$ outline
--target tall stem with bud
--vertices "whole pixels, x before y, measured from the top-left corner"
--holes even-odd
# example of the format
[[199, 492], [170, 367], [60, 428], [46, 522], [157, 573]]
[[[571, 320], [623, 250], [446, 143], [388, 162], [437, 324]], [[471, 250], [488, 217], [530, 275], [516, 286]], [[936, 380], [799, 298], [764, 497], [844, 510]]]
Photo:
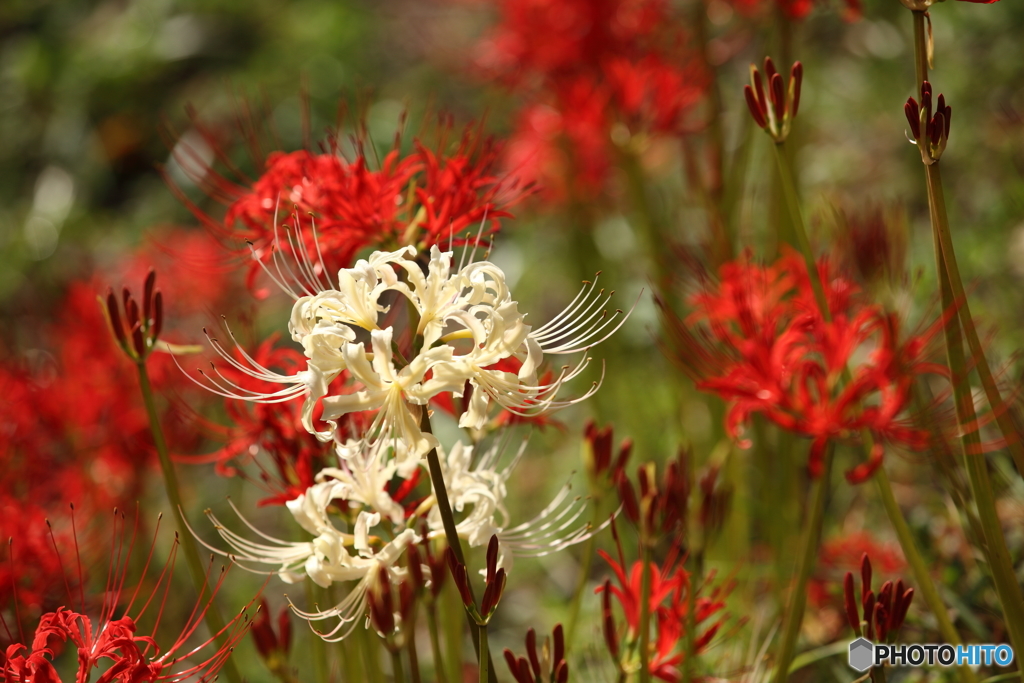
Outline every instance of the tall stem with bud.
[[[206, 574], [194, 539], [185, 522], [179, 484], [169, 453], [157, 410], [154, 393], [146, 365], [149, 355], [157, 348], [163, 323], [163, 295], [155, 287], [156, 271], [150, 270], [144, 284], [143, 304], [141, 310], [127, 288], [122, 291], [126, 328], [122, 323], [118, 302], [113, 290], [109, 291], [103, 308], [118, 345], [135, 364], [141, 392], [162, 472], [165, 490], [174, 513], [178, 529], [177, 537], [185, 553], [188, 569], [197, 592], [201, 597], [208, 588]], [[219, 647], [224, 647], [227, 640], [224, 620], [212, 597], [205, 615], [208, 627]], [[222, 670], [231, 683], [241, 683], [241, 678], [233, 660], [228, 656]]]

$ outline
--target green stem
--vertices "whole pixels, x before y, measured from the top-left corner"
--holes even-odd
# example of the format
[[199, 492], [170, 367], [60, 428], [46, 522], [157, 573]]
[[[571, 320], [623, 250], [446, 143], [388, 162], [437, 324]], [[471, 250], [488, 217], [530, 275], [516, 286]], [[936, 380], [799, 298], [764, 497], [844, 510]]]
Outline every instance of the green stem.
[[639, 648], [640, 666], [639, 675], [641, 683], [650, 683], [649, 663], [650, 623], [650, 615], [651, 569], [651, 550], [649, 544], [642, 540], [643, 549], [642, 556], [641, 581], [640, 610], [638, 626], [639, 630]]
[[833, 455], [833, 447], [830, 443], [824, 456], [824, 470], [822, 476], [812, 483], [811, 498], [807, 521], [803, 531], [795, 583], [792, 587], [775, 664], [773, 683], [784, 683], [788, 678], [789, 668], [794, 656], [797, 642], [800, 632], [806, 604], [806, 586], [816, 562], [822, 530]]
[[421, 683], [421, 677], [419, 661], [416, 640], [415, 617], [415, 609], [410, 619], [410, 623], [404, 626], [407, 630], [406, 636], [412, 683]]
[[[982, 549], [987, 559], [1013, 647], [1018, 652], [1024, 646], [1024, 600], [1005, 541], [995, 504], [995, 498], [981, 441], [963, 346], [958, 315], [949, 319], [944, 328], [951, 379], [966, 468], [985, 542]], [[948, 239], [949, 230], [939, 170], [937, 162], [926, 167], [929, 205], [932, 221], [938, 272], [943, 309], [948, 311], [958, 304], [955, 289], [949, 272], [952, 250], [945, 248], [943, 234]]]
[[926, 22], [925, 11], [921, 10], [912, 10], [913, 19], [915, 65], [915, 72], [917, 84], [917, 90], [915, 96], [919, 96], [922, 84], [928, 80], [928, 70], [927, 43], [925, 22]]
[[[884, 467], [881, 467], [874, 476], [885, 510], [896, 533], [905, 557], [909, 563], [919, 591], [938, 624], [940, 633], [945, 643], [956, 646], [962, 643], [959, 635], [950, 619], [945, 605], [938, 593], [926, 564], [918, 551], [911, 531], [898, 505]], [[961, 683], [976, 683], [977, 678], [974, 672], [967, 666], [960, 666], [958, 670]]]
[[[435, 447], [427, 455], [428, 469], [436, 503], [442, 522], [447, 542], [460, 563], [468, 567], [458, 534], [454, 517], [444, 481], [437, 450]], [[482, 648], [479, 639], [479, 633], [475, 623], [467, 610], [466, 617], [469, 623], [475, 650], [479, 659], [482, 652], [486, 654], [486, 659], [491, 661], [491, 655], [485, 644]], [[420, 428], [425, 433], [432, 433], [428, 411], [425, 406], [421, 412]], [[493, 667], [490, 667], [491, 675], [490, 683], [496, 683], [496, 678], [493, 672]], [[472, 596], [472, 584], [470, 590]]]
[[[311, 639], [311, 643], [314, 673], [314, 678], [317, 683], [328, 683], [328, 668], [326, 643], [318, 636]], [[307, 602], [311, 605], [316, 606], [319, 601], [317, 595], [317, 586], [310, 580], [305, 582]]]
[[358, 639], [357, 645], [358, 649], [362, 651], [368, 681], [384, 681], [383, 677], [377, 644], [376, 634], [372, 639], [367, 630], [362, 628], [356, 628], [352, 634]]
[[[490, 679], [491, 674], [489, 666], [489, 657], [480, 655], [478, 659], [479, 673], [479, 683], [487, 683]], [[477, 629], [479, 637], [480, 649], [482, 653], [488, 651], [488, 635], [487, 624], [480, 624]]]
[[[140, 387], [152, 434], [162, 471], [165, 490], [172, 507], [178, 527], [178, 538], [184, 551], [188, 568], [194, 585], [201, 599], [207, 588], [206, 574], [199, 556], [195, 540], [185, 521], [178, 480], [169, 453], [156, 408], [154, 394], [144, 359], [136, 361]], [[205, 619], [218, 647], [222, 649], [226, 647], [227, 637], [224, 620], [214, 600], [215, 596], [211, 594]], [[241, 683], [241, 677], [233, 659], [229, 656], [225, 660], [222, 670], [230, 683]]]
[[972, 357], [987, 398], [1019, 474], [1024, 476], [1024, 446], [1021, 442], [1010, 413], [1004, 402], [989, 365], [971, 313], [953, 248], [944, 199], [939, 162], [926, 167], [930, 197], [934, 195], [933, 203], [936, 213], [933, 224], [941, 250], [941, 257], [948, 278], [955, 309], [968, 342]]
[[794, 175], [786, 153], [785, 142], [778, 142], [773, 145], [773, 150], [778, 168], [783, 194], [793, 225], [798, 247], [804, 258], [816, 300], [824, 317], [827, 322], [831, 318], [823, 285], [820, 278], [802, 216], [795, 184]]
[[448, 678], [444, 666], [444, 660], [441, 648], [436, 613], [436, 607], [434, 600], [430, 600], [427, 611], [428, 625], [434, 668], [435, 676], [438, 683], [448, 683]]
[[401, 659], [401, 652], [400, 648], [389, 648], [392, 663], [393, 679], [395, 683], [405, 683], [405, 679], [404, 670]]
[[[592, 534], [584, 544], [580, 566], [580, 574], [570, 606], [565, 635], [565, 644], [567, 651], [572, 645], [582, 603], [583, 595], [589, 582], [590, 571], [595, 551], [595, 540]], [[594, 508], [596, 513], [597, 507], [595, 503]]]

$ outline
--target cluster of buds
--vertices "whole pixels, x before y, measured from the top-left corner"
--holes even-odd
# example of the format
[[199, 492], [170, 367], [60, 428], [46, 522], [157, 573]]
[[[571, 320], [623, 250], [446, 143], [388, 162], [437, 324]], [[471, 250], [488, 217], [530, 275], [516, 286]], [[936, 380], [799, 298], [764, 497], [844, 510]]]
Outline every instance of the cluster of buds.
[[618, 452], [613, 459], [613, 429], [610, 424], [600, 429], [594, 421], [589, 421], [585, 427], [583, 447], [583, 460], [595, 493], [604, 490], [603, 484], [607, 482], [615, 485], [624, 475], [625, 467], [629, 459], [633, 444], [632, 440], [628, 438], [623, 440], [619, 446]]
[[437, 601], [445, 582], [445, 578], [448, 572], [445, 553], [435, 554], [431, 549], [426, 530], [424, 530], [424, 540], [422, 545], [426, 559], [425, 563], [429, 577], [423, 571], [424, 564], [420, 557], [420, 552], [417, 545], [410, 545], [408, 549], [409, 576], [413, 586], [419, 593], [423, 593], [432, 601]]
[[404, 581], [397, 587], [398, 597], [398, 611], [395, 610], [395, 591], [390, 578], [390, 573], [387, 567], [381, 566], [378, 570], [378, 578], [366, 593], [370, 623], [383, 639], [386, 647], [391, 653], [397, 653], [405, 643], [400, 639], [399, 628], [402, 623], [410, 623], [416, 595], [416, 588], [411, 581]]
[[145, 280], [142, 307], [138, 304], [127, 287], [122, 289], [122, 302], [126, 325], [123, 324], [118, 301], [113, 288], [109, 289], [103, 309], [118, 344], [127, 355], [138, 363], [143, 362], [156, 346], [163, 325], [163, 299], [160, 290], [154, 290], [156, 273], [151, 268]]
[[783, 143], [788, 136], [792, 122], [798, 113], [803, 73], [802, 63], [796, 61], [792, 66], [787, 87], [782, 76], [777, 70], [770, 57], [766, 57], [764, 65], [765, 77], [767, 81], [767, 95], [761, 73], [755, 64], [750, 65], [751, 84], [744, 86], [745, 98], [752, 116], [757, 124], [769, 134], [776, 143]]
[[287, 666], [292, 637], [289, 607], [282, 607], [276, 618], [277, 630], [276, 634], [266, 600], [262, 599], [256, 618], [252, 621], [251, 632], [258, 652], [270, 671], [283, 680], [287, 677]]
[[446, 552], [448, 564], [466, 610], [478, 626], [486, 626], [493, 615], [503, 594], [507, 578], [505, 568], [498, 568], [499, 544], [497, 535], [492, 535], [487, 547], [486, 560], [485, 589], [479, 606], [478, 607], [473, 595], [466, 566], [456, 556], [454, 551], [449, 547]]
[[[662, 477], [658, 479], [656, 463], [648, 462], [638, 467], [637, 478], [639, 488], [638, 495], [629, 479], [622, 474], [616, 482], [624, 516], [640, 529], [641, 541], [653, 544], [662, 534], [673, 534], [686, 527], [690, 496], [693, 487], [688, 463], [691, 456], [687, 451], [681, 449], [676, 459], [669, 462]], [[719, 483], [718, 467], [710, 467], [700, 478], [700, 522], [706, 533], [711, 532], [721, 526], [730, 492]]]
[[562, 624], [557, 624], [554, 629], [551, 638], [546, 638], [538, 654], [536, 632], [531, 628], [528, 632], [526, 638], [527, 657], [518, 657], [509, 649], [504, 650], [505, 661], [517, 683], [567, 683], [569, 676], [568, 666], [565, 656], [564, 634]]
[[912, 143], [918, 146], [924, 164], [931, 165], [938, 161], [946, 147], [950, 131], [951, 109], [945, 102], [944, 95], [939, 94], [936, 103], [934, 116], [932, 112], [932, 85], [927, 81], [923, 81], [921, 88], [921, 100], [920, 105], [913, 97], [909, 97], [904, 109], [913, 137]]
[[844, 581], [844, 602], [847, 619], [857, 635], [866, 637], [876, 642], [894, 642], [905, 619], [914, 594], [914, 589], [904, 586], [902, 578], [894, 585], [890, 580], [884, 583], [877, 595], [871, 590], [872, 568], [868, 554], [864, 553], [861, 563], [861, 576], [862, 586], [859, 607], [854, 590], [854, 578], [851, 572], [846, 573]]

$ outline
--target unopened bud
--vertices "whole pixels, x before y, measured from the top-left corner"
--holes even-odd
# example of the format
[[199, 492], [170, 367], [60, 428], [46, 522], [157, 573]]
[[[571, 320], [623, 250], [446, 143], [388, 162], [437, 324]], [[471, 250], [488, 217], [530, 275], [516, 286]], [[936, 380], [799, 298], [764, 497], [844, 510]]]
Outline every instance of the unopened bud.
[[854, 578], [852, 572], [847, 572], [844, 579], [844, 605], [847, 618], [849, 623], [857, 636], [862, 636], [859, 612], [855, 597], [854, 588]]

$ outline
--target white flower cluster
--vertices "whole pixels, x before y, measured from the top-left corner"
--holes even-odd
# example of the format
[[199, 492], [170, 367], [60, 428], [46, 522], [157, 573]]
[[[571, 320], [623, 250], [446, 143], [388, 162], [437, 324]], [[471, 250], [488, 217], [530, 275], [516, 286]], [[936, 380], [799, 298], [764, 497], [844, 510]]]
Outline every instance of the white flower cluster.
[[[317, 483], [286, 505], [295, 520], [314, 539], [304, 542], [281, 541], [258, 531], [231, 505], [246, 525], [263, 539], [257, 542], [231, 531], [208, 510], [207, 515], [231, 550], [230, 554], [208, 544], [212, 551], [230, 555], [240, 566], [259, 572], [274, 571], [288, 584], [308, 578], [324, 588], [336, 582], [358, 582], [339, 604], [320, 612], [295, 611], [309, 620], [338, 619], [338, 625], [322, 637], [331, 641], [345, 637], [365, 612], [366, 592], [383, 567], [395, 581], [401, 581], [409, 570], [398, 563], [408, 546], [421, 540], [424, 530], [428, 539], [444, 536], [441, 517], [431, 496], [408, 511], [388, 494], [387, 485], [394, 478], [408, 479], [416, 472], [399, 463], [416, 461], [385, 452], [384, 445], [369, 449], [355, 440], [337, 447], [340, 467], [323, 469], [316, 477]], [[459, 442], [448, 452], [439, 450], [442, 471], [452, 507], [459, 519], [456, 525], [459, 536], [471, 547], [486, 546], [491, 536], [497, 534], [502, 552], [499, 563], [509, 568], [512, 556], [542, 556], [582, 541], [599, 531], [580, 519], [587, 508], [585, 499], [570, 496], [570, 487], [566, 484], [547, 507], [526, 523], [509, 528], [509, 515], [505, 505], [507, 480], [522, 453], [522, 448], [510, 464], [499, 470], [500, 448], [492, 448], [474, 461], [474, 448]], [[352, 520], [350, 533], [340, 531], [331, 517]], [[373, 535], [379, 526], [384, 533]]]
[[[275, 540], [241, 519], [261, 540], [256, 542], [232, 531], [208, 514], [239, 564], [261, 572], [276, 572], [286, 583], [308, 578], [324, 588], [336, 582], [359, 582], [340, 603], [325, 611], [294, 611], [310, 620], [338, 618], [339, 624], [321, 637], [333, 641], [344, 637], [366, 612], [366, 595], [384, 568], [397, 581], [408, 571], [398, 561], [425, 530], [428, 539], [444, 535], [441, 512], [432, 495], [409, 509], [388, 492], [395, 480], [410, 482], [428, 467], [424, 457], [436, 448], [444, 482], [456, 521], [456, 534], [472, 547], [485, 545], [497, 534], [505, 565], [513, 555], [544, 555], [590, 537], [596, 530], [580, 519], [587, 505], [566, 487], [530, 522], [509, 528], [505, 483], [519, 456], [505, 469], [498, 469], [499, 448], [473, 459], [474, 447], [458, 443], [446, 453], [427, 428], [426, 404], [442, 392], [461, 398], [460, 428], [483, 429], [494, 405], [518, 415], [533, 416], [583, 400], [597, 390], [599, 382], [578, 399], [558, 400], [559, 389], [588, 366], [587, 349], [613, 334], [627, 317], [602, 308], [610, 295], [588, 282], [570, 305], [545, 326], [531, 327], [511, 296], [503, 271], [487, 260], [452, 266], [452, 254], [433, 246], [428, 258], [410, 246], [393, 252], [378, 252], [339, 273], [332, 283], [320, 259], [316, 264], [292, 245], [298, 261], [291, 266], [275, 251], [266, 272], [295, 299], [289, 322], [290, 337], [303, 347], [307, 367], [287, 376], [264, 367], [239, 347], [237, 358], [211, 337], [212, 345], [237, 373], [283, 387], [270, 393], [244, 388], [214, 368], [207, 379], [222, 396], [272, 404], [304, 397], [302, 424], [322, 441], [334, 443], [339, 466], [320, 471], [313, 486], [286, 505], [299, 525], [314, 538], [306, 542]], [[583, 359], [546, 380], [539, 374], [545, 355], [585, 353]], [[340, 417], [363, 412], [371, 423], [358, 438], [341, 443]], [[325, 430], [312, 417], [319, 402]]]
[[[276, 392], [262, 393], [243, 388], [217, 372], [210, 380], [220, 395], [268, 404], [305, 396], [302, 417], [305, 428], [325, 442], [335, 438], [338, 418], [356, 412], [377, 411], [364, 439], [368, 447], [382, 441], [405, 444], [404, 452], [417, 459], [438, 445], [434, 436], [421, 430], [422, 407], [443, 391], [461, 398], [470, 386], [468, 405], [458, 420], [461, 427], [480, 429], [486, 423], [491, 403], [518, 415], [532, 416], [583, 400], [597, 390], [599, 381], [584, 395], [571, 400], [558, 400], [556, 396], [563, 383], [574, 378], [589, 364], [589, 356], [545, 382], [537, 377], [545, 355], [582, 353], [614, 333], [626, 318], [619, 310], [610, 315], [601, 307], [610, 295], [589, 282], [572, 303], [549, 323], [536, 329], [527, 324], [507, 286], [503, 271], [486, 260], [452, 269], [452, 254], [432, 247], [425, 271], [413, 246], [390, 252], [378, 252], [337, 274], [337, 282], [322, 282], [322, 269], [302, 259], [289, 273], [298, 290], [289, 285], [276, 257], [268, 271], [296, 299], [288, 325], [293, 340], [302, 345], [307, 361], [306, 369], [291, 376], [269, 371], [241, 350], [243, 362], [235, 359], [213, 338], [211, 342], [225, 360], [244, 375], [287, 387]], [[403, 355], [397, 344], [396, 323], [384, 299], [405, 296], [415, 325]], [[319, 400], [328, 429], [317, 430], [312, 413]], [[345, 371], [352, 383], [332, 393], [331, 384]], [[503, 363], [518, 367], [515, 373], [501, 368]]]

